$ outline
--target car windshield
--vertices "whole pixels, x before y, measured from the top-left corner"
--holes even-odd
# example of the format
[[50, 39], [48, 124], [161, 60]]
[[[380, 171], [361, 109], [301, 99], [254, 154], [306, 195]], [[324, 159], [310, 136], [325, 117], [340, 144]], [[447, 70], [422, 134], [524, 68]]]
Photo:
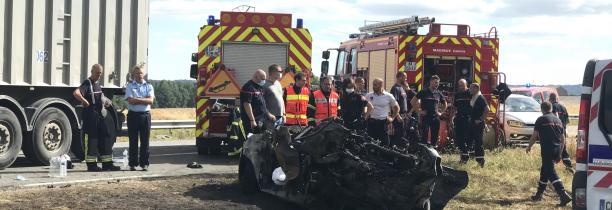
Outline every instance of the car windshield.
[[540, 112], [540, 104], [536, 102], [533, 98], [513, 97], [507, 99], [506, 104], [506, 108], [507, 112]]
[[516, 94], [520, 95], [527, 96], [531, 97], [531, 92], [529, 91], [512, 91], [512, 94]]

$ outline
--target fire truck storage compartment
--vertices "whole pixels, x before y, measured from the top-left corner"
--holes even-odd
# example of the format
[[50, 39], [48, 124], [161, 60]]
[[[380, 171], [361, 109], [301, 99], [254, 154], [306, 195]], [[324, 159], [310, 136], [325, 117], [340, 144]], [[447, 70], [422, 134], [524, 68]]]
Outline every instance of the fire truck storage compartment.
[[383, 79], [383, 88], [388, 91], [394, 85], [395, 81], [395, 77], [397, 66], [395, 60], [396, 58], [395, 49], [381, 49], [383, 50], [378, 50], [366, 52], [359, 52], [357, 60], [358, 68], [368, 68], [367, 79], [367, 85], [369, 92], [373, 91], [373, 87], [372, 83], [375, 78], [379, 78]]
[[455, 88], [456, 81], [460, 79], [466, 79], [470, 83], [472, 82], [473, 74], [473, 62], [470, 58], [466, 57], [444, 56], [426, 56], [424, 64], [424, 75], [423, 88], [429, 87], [429, 78], [433, 75], [438, 75], [440, 78], [440, 84], [439, 89], [443, 91], [454, 92]]
[[288, 59], [288, 45], [285, 43], [255, 43], [233, 42], [224, 42], [222, 45], [222, 63], [228, 68], [233, 70], [236, 81], [240, 87], [252, 78], [253, 73], [258, 69], [261, 69], [267, 72], [267, 68], [272, 64], [278, 64], [283, 68], [287, 67]]
[[212, 133], [223, 134], [227, 133], [227, 128], [229, 117], [229, 112], [210, 112], [210, 116], [211, 122], [209, 128], [209, 133]]

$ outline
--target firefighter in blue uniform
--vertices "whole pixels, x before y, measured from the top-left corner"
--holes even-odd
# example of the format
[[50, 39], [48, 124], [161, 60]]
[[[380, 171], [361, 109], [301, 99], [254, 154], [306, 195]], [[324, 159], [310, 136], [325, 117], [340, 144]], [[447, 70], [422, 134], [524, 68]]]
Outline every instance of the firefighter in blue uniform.
[[[113, 165], [112, 158], [112, 148], [114, 143], [110, 138], [109, 130], [105, 122], [106, 112], [105, 108], [111, 105], [110, 100], [104, 97], [99, 81], [103, 72], [103, 67], [99, 64], [94, 64], [91, 70], [91, 76], [81, 84], [82, 85], [73, 92], [74, 97], [82, 103], [84, 108], [82, 115], [83, 123], [83, 130], [87, 137], [84, 142], [86, 155], [85, 160], [88, 171], [117, 171], [121, 168]], [[98, 157], [102, 163], [102, 168], [98, 167], [97, 163]]]

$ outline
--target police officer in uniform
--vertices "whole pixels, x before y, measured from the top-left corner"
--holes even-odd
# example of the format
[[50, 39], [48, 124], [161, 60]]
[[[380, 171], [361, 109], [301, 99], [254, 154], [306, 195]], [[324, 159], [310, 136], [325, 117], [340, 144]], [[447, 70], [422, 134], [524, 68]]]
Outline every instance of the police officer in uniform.
[[[421, 127], [422, 143], [427, 145], [428, 141], [428, 132], [431, 137], [430, 140], [430, 145], [437, 147], [437, 143], [438, 139], [440, 124], [440, 118], [441, 114], [445, 111], [447, 104], [444, 96], [438, 89], [440, 78], [436, 75], [432, 75], [429, 81], [429, 87], [422, 90], [418, 92], [416, 96], [411, 100], [411, 103], [415, 109], [420, 113], [421, 121]], [[442, 107], [438, 108], [441, 103]]]
[[347, 78], [343, 80], [343, 93], [340, 99], [340, 107], [341, 105], [340, 115], [343, 120], [344, 126], [350, 129], [365, 129], [364, 125], [365, 115], [367, 109], [371, 109], [371, 104], [367, 101], [365, 97], [355, 91], [355, 84], [351, 78]]
[[[150, 111], [154, 98], [154, 93], [153, 86], [144, 80], [144, 67], [140, 65], [133, 67], [132, 77], [135, 79], [127, 85], [125, 97], [128, 103], [128, 110], [127, 120], [129, 140], [129, 163], [130, 171], [135, 171], [138, 164], [141, 167], [143, 171], [147, 171], [149, 164], [149, 157], [150, 153], [149, 148], [149, 141], [151, 125], [151, 116]], [[140, 143], [140, 150], [139, 147], [139, 141]]]
[[[111, 104], [110, 100], [104, 97], [99, 81], [103, 72], [103, 67], [99, 64], [94, 64], [91, 69], [91, 76], [81, 84], [82, 85], [73, 92], [74, 97], [82, 103], [84, 108], [82, 115], [83, 121], [83, 127], [84, 133], [88, 135], [85, 139], [86, 151], [85, 161], [87, 165], [87, 170], [91, 172], [100, 171], [117, 171], [121, 168], [113, 165], [112, 158], [112, 147], [114, 143], [110, 138], [109, 131], [104, 120], [107, 111], [104, 107], [109, 107]], [[102, 169], [97, 165], [98, 155], [102, 164]]]
[[552, 113], [552, 106], [550, 102], [543, 102], [541, 105], [541, 110], [544, 116], [541, 116], [536, 120], [533, 134], [530, 140], [529, 146], [527, 147], [526, 152], [529, 153], [536, 140], [540, 139], [542, 164], [540, 172], [540, 179], [536, 194], [531, 197], [535, 202], [541, 200], [548, 182], [551, 182], [557, 193], [560, 198], [560, 202], [559, 206], [564, 206], [571, 201], [571, 197], [566, 191], [554, 167], [555, 163], [560, 161], [562, 151], [565, 146], [565, 138], [563, 125], [560, 119]]
[[469, 126], [472, 109], [470, 104], [471, 96], [467, 86], [467, 81], [463, 79], [459, 79], [457, 83], [457, 91], [454, 95], [453, 103], [454, 109], [455, 114], [453, 119], [455, 139], [455, 143], [461, 152], [460, 157], [460, 163], [466, 163], [469, 158], [469, 149], [472, 144], [470, 140], [469, 135], [470, 126]]

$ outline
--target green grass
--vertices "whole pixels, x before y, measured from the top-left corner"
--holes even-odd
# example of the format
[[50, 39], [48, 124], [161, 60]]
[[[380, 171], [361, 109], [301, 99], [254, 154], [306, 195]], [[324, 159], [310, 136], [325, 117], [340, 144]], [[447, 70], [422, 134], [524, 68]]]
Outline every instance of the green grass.
[[[189, 129], [157, 129], [151, 130], [150, 141], [159, 141], [180, 140], [188, 140], [195, 139], [195, 132], [193, 128]], [[124, 137], [119, 137], [118, 136], [117, 141], [122, 142], [126, 142], [128, 141], [128, 137], [126, 136]]]
[[[484, 168], [480, 168], [473, 160], [464, 165], [459, 163], [459, 154], [442, 154], [443, 164], [459, 170], [464, 170], [468, 172], [470, 181], [467, 188], [450, 201], [446, 208], [449, 209], [556, 209], [555, 205], [559, 202], [556, 193], [550, 185], [545, 193], [544, 200], [537, 202], [530, 201], [530, 196], [534, 194], [536, 190], [541, 162], [539, 145], [535, 145], [532, 149], [531, 153], [527, 154], [524, 148], [519, 148], [505, 149], [502, 151], [486, 151], [486, 163]], [[571, 186], [572, 174], [566, 171], [563, 164], [557, 164], [556, 169], [567, 191], [571, 191]], [[569, 144], [568, 149], [573, 153], [573, 146]], [[572, 209], [568, 207], [558, 209]], [[574, 140], [568, 140], [569, 143]], [[574, 158], [573, 154], [569, 154]]]

